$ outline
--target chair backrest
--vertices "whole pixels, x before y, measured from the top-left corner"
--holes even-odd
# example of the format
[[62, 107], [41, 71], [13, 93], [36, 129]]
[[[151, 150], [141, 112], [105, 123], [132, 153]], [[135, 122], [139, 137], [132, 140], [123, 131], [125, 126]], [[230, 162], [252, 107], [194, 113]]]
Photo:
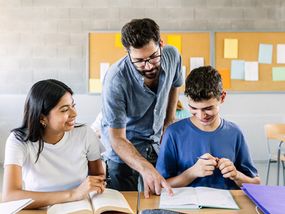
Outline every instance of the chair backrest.
[[274, 124], [268, 124], [264, 125], [265, 133], [267, 140], [267, 148], [269, 155], [271, 154], [270, 141], [274, 141], [277, 142], [275, 141], [279, 139], [276, 139], [277, 134], [278, 135], [285, 135], [285, 124], [280, 124], [282, 123], [277, 124], [278, 123]]
[[276, 135], [285, 135], [285, 124], [267, 124], [263, 127], [265, 128], [265, 132], [267, 139], [275, 139]]

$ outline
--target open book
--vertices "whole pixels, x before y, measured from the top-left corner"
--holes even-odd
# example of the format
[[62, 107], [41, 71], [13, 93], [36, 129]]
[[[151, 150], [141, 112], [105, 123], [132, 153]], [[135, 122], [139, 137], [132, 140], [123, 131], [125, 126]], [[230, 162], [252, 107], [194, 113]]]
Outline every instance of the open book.
[[33, 202], [33, 200], [31, 199], [21, 199], [23, 200], [18, 200], [14, 201], [4, 202], [0, 203], [0, 213], [11, 214], [17, 213], [18, 212]]
[[167, 209], [183, 210], [194, 209], [198, 209], [204, 207], [218, 208], [229, 209], [239, 209], [230, 192], [227, 190], [218, 189], [205, 187], [195, 187], [197, 188], [189, 187], [184, 187], [180, 188], [173, 188], [174, 194], [173, 196], [169, 196], [165, 190], [162, 191], [160, 199], [160, 208]]
[[56, 204], [48, 208], [47, 214], [56, 214], [75, 213], [73, 214], [79, 213], [83, 213], [83, 212], [87, 214], [91, 213], [98, 214], [108, 211], [114, 211], [128, 213], [134, 213], [132, 209], [130, 207], [126, 199], [125, 198], [119, 191], [111, 189], [105, 189], [105, 190], [102, 194], [90, 193], [89, 195], [90, 197], [88, 201], [88, 199], [77, 201], [64, 203], [60, 204]]

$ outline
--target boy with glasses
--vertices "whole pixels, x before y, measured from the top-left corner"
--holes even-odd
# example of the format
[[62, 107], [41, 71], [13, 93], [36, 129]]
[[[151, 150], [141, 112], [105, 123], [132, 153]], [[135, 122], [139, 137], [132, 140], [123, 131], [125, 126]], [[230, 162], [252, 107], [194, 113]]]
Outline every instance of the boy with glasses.
[[145, 196], [148, 197], [150, 192], [160, 195], [161, 187], [168, 188], [171, 193], [171, 189], [162, 176], [158, 173], [154, 167], [157, 157], [154, 147], [159, 144], [163, 129], [175, 120], [175, 113], [178, 96], [178, 87], [183, 84], [181, 69], [181, 58], [177, 50], [171, 46], [164, 46], [160, 38], [159, 26], [151, 19], [146, 18], [142, 19], [135, 19], [125, 25], [122, 29], [122, 43], [129, 54], [111, 66], [105, 77], [102, 96], [103, 100], [102, 141], [107, 150], [105, 154], [107, 161], [109, 175], [111, 178], [111, 183], [109, 187], [122, 191], [137, 190], [138, 180], [139, 173], [142, 177], [144, 185]]
[[221, 118], [219, 114], [220, 106], [225, 101], [226, 93], [223, 89], [221, 77], [217, 70], [209, 66], [204, 66], [191, 71], [186, 80], [185, 93], [188, 99], [188, 103], [192, 117], [181, 120], [169, 126], [164, 135], [162, 141], [161, 148], [156, 167], [172, 187], [197, 186], [203, 186], [224, 189], [238, 189], [244, 183], [251, 183], [260, 184], [260, 179], [251, 159], [248, 148], [241, 130], [233, 123]]

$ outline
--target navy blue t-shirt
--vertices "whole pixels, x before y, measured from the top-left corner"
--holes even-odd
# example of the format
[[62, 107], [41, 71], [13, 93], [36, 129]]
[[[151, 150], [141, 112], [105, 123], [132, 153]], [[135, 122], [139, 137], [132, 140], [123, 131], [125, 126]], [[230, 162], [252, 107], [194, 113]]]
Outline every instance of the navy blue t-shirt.
[[[156, 167], [160, 174], [166, 179], [172, 177], [177, 176], [196, 163], [199, 157], [206, 153], [210, 153], [212, 156], [220, 158], [227, 158], [233, 162], [237, 170], [250, 177], [254, 177], [257, 176], [257, 171], [253, 164], [248, 148], [241, 130], [233, 123], [222, 119], [219, 127], [215, 131], [209, 132], [203, 131], [198, 128], [191, 122], [189, 118], [186, 118], [171, 125], [167, 129], [162, 139], [161, 147]], [[222, 189], [239, 189], [235, 182], [228, 178], [223, 178], [223, 177], [219, 169], [215, 169], [213, 175], [197, 178], [191, 183], [188, 185], [193, 187], [200, 186], [210, 187]]]

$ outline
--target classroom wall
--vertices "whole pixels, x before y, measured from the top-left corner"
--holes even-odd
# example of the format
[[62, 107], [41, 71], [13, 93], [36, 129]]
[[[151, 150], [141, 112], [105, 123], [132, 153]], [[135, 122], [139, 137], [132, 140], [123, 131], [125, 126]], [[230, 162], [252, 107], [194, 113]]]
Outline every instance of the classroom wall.
[[[92, 123], [100, 109], [101, 99], [100, 95], [87, 95], [87, 35], [89, 31], [105, 30], [118, 31], [128, 21], [133, 18], [149, 17], [155, 19], [164, 31], [174, 30], [179, 31], [223, 30], [236, 31], [244, 30], [255, 31], [285, 31], [285, 1], [281, 0], [151, 0], [22, 0], [0, 0], [0, 162], [3, 161], [4, 147], [5, 140], [11, 128], [19, 125], [21, 120], [25, 95], [33, 83], [41, 79], [55, 78], [63, 81], [73, 88], [76, 93], [76, 98], [80, 122]], [[285, 104], [284, 93], [270, 93], [260, 94], [246, 93], [240, 94], [228, 94], [228, 99], [222, 108], [222, 115], [238, 123], [245, 132], [250, 148], [252, 148], [253, 158], [257, 160], [262, 160], [266, 158], [265, 141], [262, 127], [265, 122], [285, 122], [284, 109]], [[183, 95], [181, 99], [185, 102]]]

